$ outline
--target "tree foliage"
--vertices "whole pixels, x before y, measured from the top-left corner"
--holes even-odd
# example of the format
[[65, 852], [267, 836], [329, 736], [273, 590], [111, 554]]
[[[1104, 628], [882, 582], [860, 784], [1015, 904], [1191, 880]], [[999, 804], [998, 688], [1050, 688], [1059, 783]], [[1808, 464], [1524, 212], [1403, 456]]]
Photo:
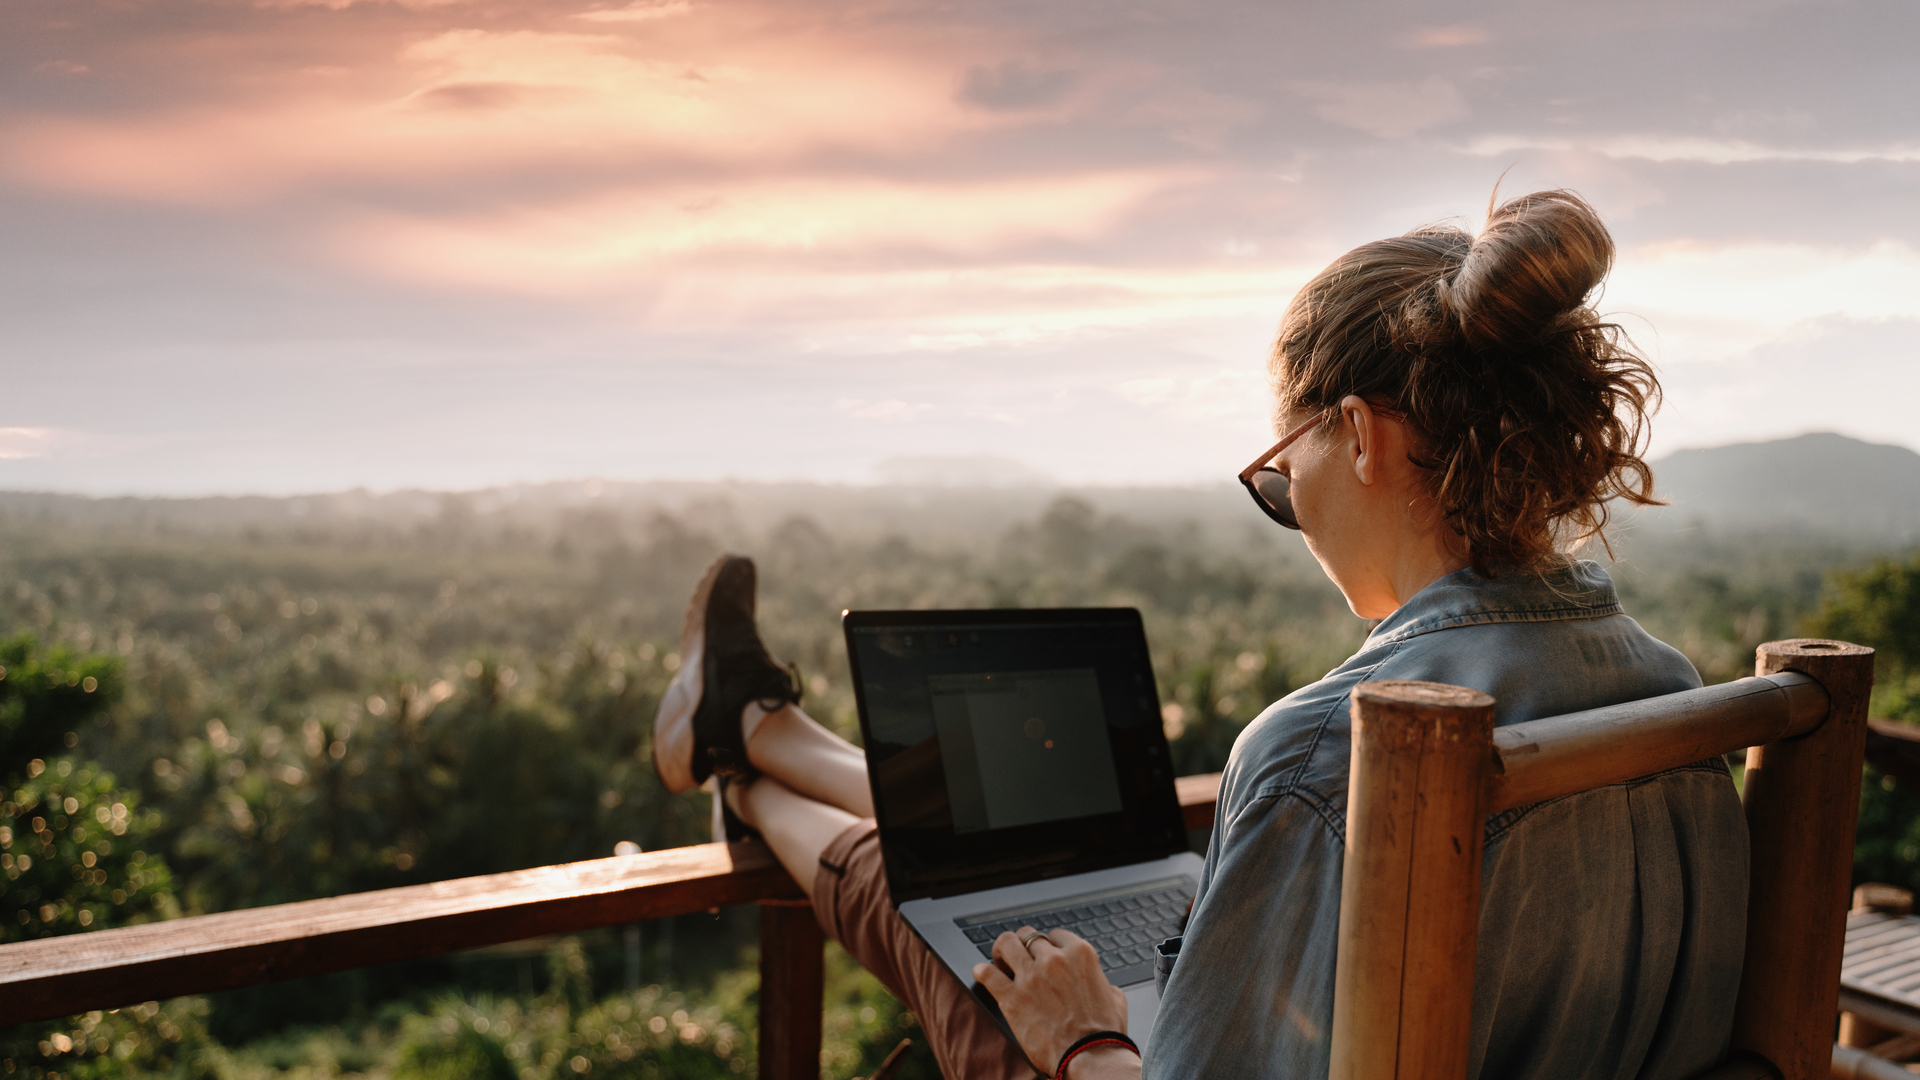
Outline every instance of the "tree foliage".
[[[22, 630], [0, 645], [0, 834], [0, 944], [143, 922], [176, 914], [167, 864], [153, 851], [152, 834], [160, 815], [142, 808], [139, 794], [119, 789], [112, 775], [76, 756], [53, 756], [53, 750], [77, 745], [80, 731], [107, 711], [122, 695], [122, 666], [117, 657], [80, 653], [65, 643], [44, 649], [35, 633]], [[164, 1017], [158, 1005], [18, 1026], [0, 1032], [0, 1066], [33, 1077], [52, 1075], [91, 1078], [195, 1073], [194, 1056], [199, 1045], [196, 1009], [189, 1004], [173, 1007]]]
[[13, 781], [30, 760], [49, 756], [77, 742], [77, 729], [107, 710], [122, 695], [121, 662], [115, 657], [93, 653], [80, 653], [64, 642], [45, 649], [32, 630], [21, 630], [0, 642], [0, 780]]
[[1836, 573], [1833, 595], [1809, 623], [1809, 630], [1816, 635], [1870, 645], [1876, 649], [1876, 667], [1880, 674], [1902, 676], [1920, 666], [1920, 552], [1905, 560], [1881, 560], [1859, 570]]

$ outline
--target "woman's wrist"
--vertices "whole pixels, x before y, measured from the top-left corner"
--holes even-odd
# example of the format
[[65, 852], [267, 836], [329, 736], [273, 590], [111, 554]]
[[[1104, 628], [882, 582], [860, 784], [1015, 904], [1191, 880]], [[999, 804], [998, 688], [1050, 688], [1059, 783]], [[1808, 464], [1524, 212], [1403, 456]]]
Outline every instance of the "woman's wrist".
[[1067, 1071], [1059, 1080], [1132, 1080], [1141, 1076], [1141, 1057], [1126, 1046], [1117, 1044], [1102, 1044], [1088, 1047], [1074, 1056]]
[[1130, 1037], [1118, 1030], [1099, 1030], [1084, 1035], [1071, 1044], [1064, 1052], [1053, 1074], [1053, 1080], [1064, 1080], [1068, 1075], [1069, 1066], [1090, 1054], [1101, 1051], [1110, 1051], [1132, 1056], [1137, 1061], [1140, 1057], [1138, 1046]]

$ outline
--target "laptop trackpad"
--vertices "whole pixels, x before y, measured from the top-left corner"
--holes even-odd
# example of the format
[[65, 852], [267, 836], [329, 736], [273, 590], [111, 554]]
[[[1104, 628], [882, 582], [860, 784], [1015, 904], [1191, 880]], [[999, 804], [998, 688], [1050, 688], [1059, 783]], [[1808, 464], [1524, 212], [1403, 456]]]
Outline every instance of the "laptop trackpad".
[[1124, 989], [1128, 1004], [1128, 1021], [1127, 1032], [1139, 1046], [1145, 1046], [1159, 1008], [1159, 995], [1153, 979], [1149, 979]]

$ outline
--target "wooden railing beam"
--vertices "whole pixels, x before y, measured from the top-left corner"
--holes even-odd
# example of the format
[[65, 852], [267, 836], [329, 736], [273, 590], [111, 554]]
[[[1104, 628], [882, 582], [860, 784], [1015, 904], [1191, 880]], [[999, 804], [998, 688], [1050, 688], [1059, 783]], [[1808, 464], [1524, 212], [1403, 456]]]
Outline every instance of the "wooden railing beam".
[[[382, 964], [556, 934], [570, 933], [748, 903], [804, 901], [804, 895], [763, 845], [748, 843], [699, 845], [77, 934], [0, 946], [0, 1025]], [[1210, 826], [1220, 778], [1212, 774], [1176, 780], [1188, 829]], [[811, 914], [774, 916], [774, 922], [795, 923], [789, 938], [802, 950], [810, 926]]]
[[1176, 779], [1176, 790], [1182, 809], [1185, 829], [1191, 830], [1211, 828], [1214, 823], [1217, 798], [1222, 776], [1219, 772], [1180, 777]]
[[43, 939], [0, 947], [0, 1023], [14, 1023], [423, 957], [551, 934], [575, 932], [768, 899], [798, 899], [804, 896], [767, 850], [758, 844], [707, 844]]

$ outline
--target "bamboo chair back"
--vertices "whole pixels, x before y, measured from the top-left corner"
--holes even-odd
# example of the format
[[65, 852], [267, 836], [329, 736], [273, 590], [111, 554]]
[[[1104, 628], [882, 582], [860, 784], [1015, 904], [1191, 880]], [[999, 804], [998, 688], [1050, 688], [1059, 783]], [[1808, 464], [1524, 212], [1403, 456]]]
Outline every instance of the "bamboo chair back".
[[1352, 707], [1352, 758], [1332, 1037], [1332, 1080], [1463, 1080], [1468, 1066], [1484, 830], [1488, 814], [1619, 782], [1746, 747], [1743, 799], [1752, 852], [1743, 979], [1735, 1013], [1731, 1060], [1704, 1080], [1816, 1080], [1830, 1074], [1873, 650], [1842, 642], [1795, 638], [1759, 646], [1754, 678], [1613, 707], [1494, 728], [1494, 700], [1479, 691], [1433, 683], [1372, 681], [1355, 688]]

